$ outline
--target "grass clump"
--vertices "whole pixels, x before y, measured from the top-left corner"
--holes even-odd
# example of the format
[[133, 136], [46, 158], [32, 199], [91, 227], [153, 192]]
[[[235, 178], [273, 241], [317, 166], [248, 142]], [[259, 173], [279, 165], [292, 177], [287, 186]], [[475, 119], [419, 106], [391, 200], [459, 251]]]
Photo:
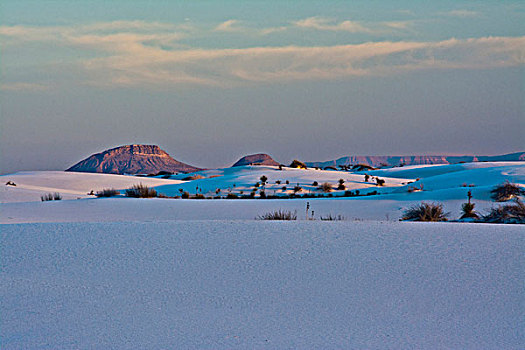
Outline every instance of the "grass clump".
[[347, 219], [343, 216], [339, 214], [337, 215], [328, 214], [327, 216], [322, 216], [319, 218], [323, 221], [343, 221]]
[[443, 204], [439, 203], [427, 203], [423, 202], [406, 210], [402, 219], [404, 221], [419, 221], [430, 222], [447, 221], [447, 217], [450, 213], [445, 213], [443, 209]]
[[94, 194], [98, 197], [111, 197], [115, 196], [120, 195], [120, 192], [117, 190], [113, 188], [109, 189], [104, 189], [100, 191], [98, 191]]
[[271, 212], [266, 213], [257, 217], [258, 220], [297, 220], [297, 212], [295, 211], [293, 212], [279, 209]]
[[521, 195], [525, 195], [525, 190], [519, 186], [508, 181], [507, 181], [502, 184], [496, 186], [491, 192], [491, 197], [494, 201], [499, 202], [504, 202], [509, 200], [513, 198], [519, 197]]
[[50, 193], [41, 196], [41, 201], [45, 201], [60, 200], [62, 199], [62, 197], [59, 193], [55, 192], [56, 193]]
[[125, 195], [128, 197], [139, 198], [148, 198], [157, 197], [157, 193], [156, 190], [152, 189], [147, 186], [142, 184], [137, 184], [139, 185], [134, 185], [130, 188], [125, 191]]
[[482, 221], [488, 223], [494, 223], [517, 224], [525, 224], [525, 204], [517, 198], [514, 203], [502, 205], [496, 208], [492, 208], [490, 212], [487, 215], [483, 216]]

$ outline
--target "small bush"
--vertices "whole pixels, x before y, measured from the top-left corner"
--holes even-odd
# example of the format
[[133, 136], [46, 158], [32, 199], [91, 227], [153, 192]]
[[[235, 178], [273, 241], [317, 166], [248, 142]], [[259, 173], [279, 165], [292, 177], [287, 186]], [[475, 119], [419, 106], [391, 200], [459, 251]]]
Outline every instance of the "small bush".
[[321, 190], [326, 193], [332, 191], [332, 185], [327, 182], [326, 182], [322, 184], [317, 188], [320, 190]]
[[109, 189], [104, 189], [100, 191], [98, 191], [94, 194], [98, 197], [111, 197], [115, 196], [120, 195], [120, 192], [117, 190], [113, 188]]
[[258, 220], [297, 220], [297, 213], [296, 211], [292, 212], [279, 209], [275, 211], [267, 213], [257, 217]]
[[312, 184], [312, 186], [317, 187], [319, 185], [317, 181], [314, 181]]
[[492, 208], [490, 212], [486, 215], [482, 217], [482, 221], [488, 223], [494, 223], [517, 224], [525, 224], [525, 206], [523, 202], [516, 198], [515, 203], [502, 205], [496, 208]]
[[259, 193], [261, 199], [265, 199], [267, 198], [266, 194], [264, 190], [260, 190]]
[[16, 186], [16, 184], [15, 183], [11, 181], [7, 181], [5, 185], [8, 186]]
[[139, 198], [146, 198], [157, 197], [157, 193], [156, 190], [152, 189], [147, 186], [142, 184], [137, 184], [139, 185], [134, 185], [130, 188], [125, 191], [125, 195], [128, 197]]
[[195, 199], [205, 199], [205, 196], [204, 195], [199, 193], [200, 194], [194, 194], [196, 195], [192, 198]]
[[414, 221], [447, 221], [446, 217], [450, 214], [443, 211], [443, 205], [439, 203], [427, 203], [423, 202], [410, 208], [406, 210], [401, 220]]
[[346, 186], [344, 184], [345, 180], [344, 182], [344, 179], [339, 179], [339, 184], [337, 188], [337, 190], [346, 190]]
[[491, 198], [495, 201], [500, 202], [504, 202], [521, 195], [525, 195], [525, 191], [519, 186], [508, 181], [504, 183], [496, 186], [491, 192]]
[[302, 187], [298, 186], [300, 185], [295, 185], [293, 189], [294, 193], [300, 192], [302, 191]]
[[328, 216], [322, 216], [319, 218], [323, 221], [343, 221], [347, 219], [343, 216], [339, 214], [340, 215], [336, 215], [328, 214]]
[[260, 177], [261, 182], [264, 184], [267, 182], [268, 178], [264, 175]]
[[41, 196], [41, 201], [45, 201], [60, 200], [62, 199], [61, 195], [59, 193], [55, 192], [54, 194], [50, 193]]
[[376, 178], [377, 187], [378, 186], [383, 186], [385, 184], [385, 180], [383, 179]]
[[237, 199], [239, 198], [238, 195], [237, 195], [233, 193], [228, 193], [228, 196], [227, 194], [226, 199]]
[[474, 211], [475, 204], [473, 203], [463, 203], [462, 206], [462, 214], [460, 218], [461, 219], [469, 218], [473, 218], [477, 219], [479, 218], [478, 214]]
[[181, 195], [181, 198], [184, 199], [189, 199], [190, 195], [189, 196], [189, 192], [185, 191], [183, 191]]

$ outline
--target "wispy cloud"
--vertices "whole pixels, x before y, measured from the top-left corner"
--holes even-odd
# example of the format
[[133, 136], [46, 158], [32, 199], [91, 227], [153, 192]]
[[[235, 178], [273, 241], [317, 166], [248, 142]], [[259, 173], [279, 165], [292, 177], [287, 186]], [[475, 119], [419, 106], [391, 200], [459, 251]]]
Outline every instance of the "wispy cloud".
[[[349, 45], [301, 47], [292, 45], [279, 47], [256, 47], [233, 49], [216, 49], [188, 48], [177, 43], [186, 34], [172, 30], [157, 30], [151, 33], [145, 23], [114, 24], [108, 25], [94, 25], [91, 29], [65, 28], [0, 27], [0, 35], [17, 42], [21, 39], [47, 42], [51, 45], [59, 44], [78, 50], [80, 57], [76, 64], [77, 73], [69, 76], [69, 82], [108, 87], [136, 86], [147, 87], [166, 87], [193, 84], [227, 87], [260, 82], [267, 83], [308, 80], [350, 79], [357, 76], [377, 76], [403, 73], [408, 71], [428, 69], [465, 69], [516, 66], [525, 64], [525, 37], [493, 37], [449, 40], [434, 42], [383, 41]], [[12, 90], [37, 89], [42, 82], [15, 83], [2, 88]], [[112, 30], [106, 33], [105, 28], [138, 26], [142, 29]], [[394, 24], [390, 26], [403, 28], [404, 24]], [[58, 81], [67, 81], [67, 77], [62, 76]], [[232, 27], [237, 23], [233, 22], [226, 26]]]
[[241, 23], [237, 20], [233, 19], [220, 23], [218, 26], [215, 27], [214, 31], [225, 32], [236, 32], [241, 31], [244, 29], [238, 24]]
[[340, 22], [334, 21], [336, 20], [320, 17], [312, 17], [304, 19], [293, 22], [294, 25], [301, 28], [321, 30], [328, 31], [344, 31], [354, 33], [367, 33], [372, 31], [368, 28], [364, 27], [364, 26], [357, 22], [348, 20]]
[[459, 9], [455, 10], [452, 10], [447, 12], [443, 12], [440, 14], [448, 16], [465, 18], [474, 17], [479, 17], [480, 13], [476, 11], [469, 10], [463, 9]]

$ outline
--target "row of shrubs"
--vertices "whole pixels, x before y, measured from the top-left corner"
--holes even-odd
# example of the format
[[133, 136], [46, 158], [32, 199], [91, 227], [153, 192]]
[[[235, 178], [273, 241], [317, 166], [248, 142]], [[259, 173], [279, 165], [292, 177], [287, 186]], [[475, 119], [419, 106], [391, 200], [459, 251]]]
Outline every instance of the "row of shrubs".
[[[525, 204], [517, 197], [513, 203], [506, 204], [493, 208], [485, 215], [475, 212], [474, 209], [475, 205], [469, 202], [462, 205], [462, 214], [460, 219], [471, 219], [472, 222], [489, 223], [525, 224]], [[442, 203], [427, 203], [423, 202], [412, 207], [406, 210], [401, 220], [406, 221], [415, 221], [434, 222], [447, 221], [450, 213], [444, 211]]]

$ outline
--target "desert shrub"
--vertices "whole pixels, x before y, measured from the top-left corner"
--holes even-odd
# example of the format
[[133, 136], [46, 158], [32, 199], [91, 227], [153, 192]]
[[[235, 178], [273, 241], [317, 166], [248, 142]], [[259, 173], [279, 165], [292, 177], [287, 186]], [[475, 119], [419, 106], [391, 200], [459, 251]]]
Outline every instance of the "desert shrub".
[[266, 194], [264, 190], [260, 190], [259, 193], [261, 199], [265, 199], [267, 198]]
[[277, 180], [274, 182], [278, 185], [282, 184], [281, 183], [281, 181], [279, 180]]
[[15, 183], [11, 181], [7, 181], [5, 185], [8, 186], [16, 186], [16, 184]]
[[478, 214], [474, 211], [475, 204], [473, 203], [463, 203], [462, 206], [462, 214], [460, 218], [460, 219], [469, 218], [473, 218], [477, 219], [479, 218]]
[[383, 179], [376, 178], [377, 187], [378, 186], [383, 186], [385, 184], [385, 180]]
[[337, 190], [344, 190], [346, 189], [346, 185], [345, 187], [344, 183], [345, 182], [344, 179], [339, 179], [339, 184], [337, 188]]
[[326, 182], [322, 184], [317, 188], [320, 190], [321, 190], [326, 193], [332, 191], [332, 185], [327, 182]]
[[302, 187], [298, 185], [295, 185], [293, 189], [294, 193], [300, 192], [302, 191]]
[[205, 196], [203, 194], [199, 193], [198, 194], [194, 194], [196, 195], [192, 198], [195, 199], [205, 199]]
[[184, 199], [188, 199], [190, 197], [189, 192], [185, 191], [183, 191], [181, 195], [181, 198]]
[[264, 175], [260, 177], [261, 182], [263, 185], [267, 182], [268, 178]]
[[227, 194], [226, 199], [237, 199], [239, 198], [238, 195], [237, 195], [233, 193], [228, 193], [228, 196]]
[[291, 169], [292, 168], [307, 169], [307, 166], [302, 162], [298, 160], [293, 160], [291, 164], [290, 165]]
[[134, 185], [130, 188], [125, 191], [125, 195], [128, 197], [139, 198], [146, 198], [157, 197], [157, 193], [156, 190], [152, 189], [147, 186], [142, 184], [137, 184], [139, 185]]
[[295, 211], [293, 212], [279, 209], [271, 212], [266, 213], [257, 217], [258, 220], [297, 220], [297, 212]]
[[491, 192], [491, 198], [495, 201], [500, 202], [504, 202], [521, 195], [525, 195], [525, 191], [519, 186], [508, 181], [504, 183], [496, 186]]
[[333, 166], [326, 166], [328, 167], [324, 167], [324, 170], [332, 170], [337, 171], [337, 168]]
[[98, 191], [94, 194], [98, 197], [111, 197], [115, 196], [120, 195], [120, 192], [117, 190], [113, 188], [109, 189], [104, 189], [100, 191]]
[[319, 218], [323, 221], [343, 221], [347, 219], [343, 216], [339, 214], [337, 215], [328, 214], [327, 216], [322, 216]]
[[439, 203], [427, 203], [423, 202], [410, 208], [405, 211], [402, 220], [413, 221], [447, 221], [447, 217], [450, 213], [445, 213], [443, 209], [443, 204]]
[[45, 201], [60, 200], [62, 199], [61, 195], [59, 193], [55, 192], [56, 193], [50, 193], [41, 196], [41, 201]]
[[377, 169], [373, 167], [366, 164], [357, 164], [352, 167], [353, 172], [354, 171], [362, 171], [371, 170], [375, 170]]
[[205, 177], [199, 174], [194, 174], [196, 175], [193, 175], [186, 177], [181, 180], [185, 181], [191, 181], [200, 179], [204, 179]]
[[254, 186], [255, 188], [259, 188], [260, 187], [260, 183], [258, 181]]
[[317, 187], [319, 185], [317, 181], [314, 181], [312, 184], [312, 186]]
[[160, 176], [173, 175], [173, 173], [168, 171], [159, 171], [156, 175], [156, 176]]
[[517, 198], [514, 203], [502, 205], [496, 208], [492, 208], [490, 212], [482, 217], [482, 222], [493, 223], [518, 224], [525, 224], [525, 204]]

